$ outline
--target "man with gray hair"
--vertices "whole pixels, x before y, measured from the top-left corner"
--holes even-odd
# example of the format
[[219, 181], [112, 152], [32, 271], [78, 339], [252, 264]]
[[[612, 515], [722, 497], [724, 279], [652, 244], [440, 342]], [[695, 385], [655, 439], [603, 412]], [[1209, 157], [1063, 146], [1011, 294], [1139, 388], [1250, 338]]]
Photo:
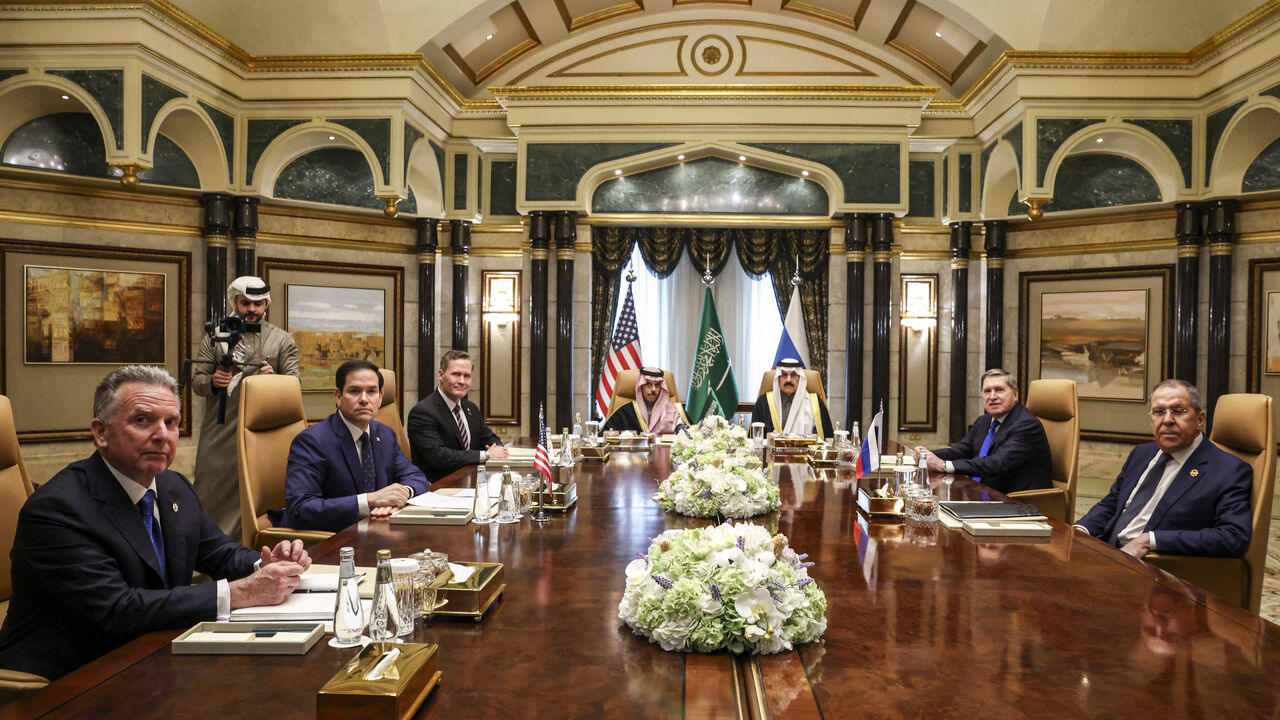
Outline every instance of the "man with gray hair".
[[972, 425], [963, 439], [951, 447], [933, 453], [922, 446], [915, 448], [916, 457], [925, 456], [930, 471], [965, 474], [1002, 493], [1033, 489], [1052, 488], [1052, 460], [1046, 435], [1040, 420], [1018, 401], [1017, 382], [1010, 373], [995, 367], [983, 373], [980, 380], [984, 412]]
[[[235, 279], [227, 288], [227, 302], [232, 314], [244, 327], [235, 344], [206, 333], [192, 369], [192, 389], [205, 400], [194, 475], [194, 484], [207, 511], [223, 531], [235, 538], [242, 534], [238, 482], [236, 438], [240, 383], [246, 375], [279, 373], [300, 376], [295, 342], [285, 330], [263, 320], [271, 299], [269, 285], [255, 276], [242, 276]], [[227, 357], [235, 364], [229, 369], [218, 362]], [[225, 410], [223, 417], [219, 417], [220, 406]]]
[[[311, 561], [300, 540], [282, 541], [274, 549], [248, 550], [224, 534], [203, 509], [188, 479], [168, 469], [176, 452], [180, 414], [176, 382], [164, 369], [133, 365], [114, 370], [96, 388], [91, 428], [96, 451], [91, 457], [70, 464], [37, 490], [20, 510], [12, 554], [12, 599], [0, 635], [0, 667], [55, 679], [150, 631], [188, 627], [196, 622], [226, 619], [235, 608], [279, 604], [293, 589]], [[194, 571], [208, 575], [214, 581], [191, 585]]]
[[1149, 416], [1155, 441], [1133, 448], [1108, 494], [1076, 523], [1075, 528], [1120, 548], [1124, 553], [1140, 558], [1153, 551], [1179, 555], [1242, 557], [1248, 549], [1252, 531], [1252, 512], [1250, 504], [1254, 475], [1249, 465], [1205, 440], [1202, 433], [1206, 418], [1196, 386], [1181, 380], [1169, 379], [1158, 384], [1149, 398]]

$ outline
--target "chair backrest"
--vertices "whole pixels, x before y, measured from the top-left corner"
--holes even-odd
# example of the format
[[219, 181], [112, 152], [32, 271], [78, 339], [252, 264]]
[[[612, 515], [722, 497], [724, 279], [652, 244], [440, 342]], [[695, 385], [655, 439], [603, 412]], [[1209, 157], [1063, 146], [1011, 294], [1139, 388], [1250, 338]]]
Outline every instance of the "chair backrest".
[[257, 532], [272, 526], [266, 516], [268, 510], [283, 508], [285, 503], [285, 480], [289, 450], [294, 437], [307, 427], [299, 378], [291, 375], [272, 374], [246, 376], [241, 385], [238, 433], [238, 461], [243, 541], [248, 547], [255, 547]]
[[1274, 484], [1274, 475], [1276, 455], [1271, 396], [1261, 394], [1239, 393], [1220, 396], [1215, 409], [1210, 439], [1221, 449], [1238, 457], [1250, 465], [1254, 475], [1252, 498], [1253, 525], [1251, 539], [1245, 558], [1249, 568], [1249, 610], [1255, 613], [1259, 611], [1262, 579], [1266, 562]]
[[[809, 392], [817, 393], [825, 406], [826, 403], [826, 397], [820, 374], [816, 370], [806, 369], [802, 369], [806, 379], [806, 391]], [[759, 391], [757, 397], [773, 390], [775, 371], [771, 369], [765, 372], [762, 378]]]
[[407, 458], [412, 459], [409, 443], [396, 398], [397, 394], [396, 376], [395, 372], [381, 367], [380, 371], [383, 377], [382, 403], [376, 416], [375, 420], [392, 428], [396, 432], [397, 441]]
[[[636, 369], [628, 369], [620, 372], [615, 381], [612, 399], [605, 417], [609, 416], [620, 407], [636, 399], [635, 388], [640, 372]], [[673, 372], [664, 369], [664, 379], [669, 390], [670, 400], [677, 405], [681, 404]]]
[[11, 403], [7, 397], [0, 395], [0, 601], [6, 601], [12, 594], [10, 553], [14, 542], [19, 512], [26, 499], [34, 491], [21, 456]]
[[1063, 379], [1039, 379], [1031, 382], [1027, 390], [1026, 407], [1042, 422], [1051, 452], [1054, 486], [1065, 491], [1068, 497], [1067, 508], [1068, 521], [1074, 516], [1078, 468], [1079, 440], [1078, 394], [1075, 381]]

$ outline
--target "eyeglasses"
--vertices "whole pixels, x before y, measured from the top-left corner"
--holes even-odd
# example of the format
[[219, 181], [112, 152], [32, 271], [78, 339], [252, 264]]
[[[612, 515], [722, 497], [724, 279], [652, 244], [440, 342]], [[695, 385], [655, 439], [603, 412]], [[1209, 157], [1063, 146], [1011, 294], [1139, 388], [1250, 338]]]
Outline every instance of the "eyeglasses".
[[1162, 419], [1167, 416], [1172, 416], [1175, 420], [1181, 418], [1191, 411], [1189, 407], [1175, 407], [1162, 410], [1150, 409], [1148, 414], [1154, 419]]

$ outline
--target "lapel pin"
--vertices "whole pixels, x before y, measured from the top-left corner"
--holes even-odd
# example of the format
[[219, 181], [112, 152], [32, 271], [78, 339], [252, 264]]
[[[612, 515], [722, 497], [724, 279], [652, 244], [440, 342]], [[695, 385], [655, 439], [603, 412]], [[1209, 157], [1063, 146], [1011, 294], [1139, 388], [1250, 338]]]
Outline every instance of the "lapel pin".
[[1198, 469], [1192, 469], [1189, 474], [1193, 478], [1194, 478], [1198, 477], [1200, 473]]
[[172, 503], [172, 509], [174, 513], [177, 513], [179, 508], [178, 509], [178, 504], [176, 501]]

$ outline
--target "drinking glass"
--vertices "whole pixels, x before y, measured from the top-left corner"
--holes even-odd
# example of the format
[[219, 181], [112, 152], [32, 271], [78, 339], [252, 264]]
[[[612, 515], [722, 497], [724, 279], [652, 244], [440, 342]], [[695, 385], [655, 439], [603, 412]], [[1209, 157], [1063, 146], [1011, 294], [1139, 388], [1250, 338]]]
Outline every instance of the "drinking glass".
[[541, 480], [533, 474], [527, 474], [522, 477], [519, 484], [519, 492], [520, 514], [523, 517], [529, 513], [532, 505], [533, 496], [537, 491]]
[[921, 522], [928, 523], [932, 523], [937, 522], [939, 507], [939, 498], [931, 492], [920, 487], [914, 501], [915, 503], [915, 519]]
[[585, 440], [591, 445], [597, 444], [599, 439], [599, 431], [600, 423], [596, 420], [588, 420], [584, 425]]
[[414, 619], [417, 614], [417, 607], [414, 589], [413, 576], [419, 570], [417, 561], [407, 558], [397, 558], [391, 560], [392, 584], [396, 599], [398, 615], [396, 636], [404, 636], [412, 634], [414, 630]]
[[412, 554], [408, 557], [416, 562], [418, 568], [413, 576], [415, 607], [419, 617], [428, 620], [434, 608], [436, 596], [436, 590], [431, 586], [437, 577], [435, 566], [430, 555], [430, 549], [425, 551]]
[[750, 427], [752, 442], [756, 449], [763, 448], [765, 443], [764, 422], [752, 422]]

